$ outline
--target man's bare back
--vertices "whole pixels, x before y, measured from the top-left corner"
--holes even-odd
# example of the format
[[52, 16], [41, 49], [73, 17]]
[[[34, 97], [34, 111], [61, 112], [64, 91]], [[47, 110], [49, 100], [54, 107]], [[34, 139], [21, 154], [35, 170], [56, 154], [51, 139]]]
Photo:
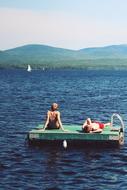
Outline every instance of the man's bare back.
[[65, 131], [62, 125], [62, 123], [60, 117], [60, 113], [61, 112], [57, 111], [58, 107], [58, 104], [54, 103], [53, 103], [51, 107], [51, 111], [50, 109], [47, 113], [47, 117], [43, 130], [47, 129], [45, 128], [52, 129], [59, 129], [60, 128]]

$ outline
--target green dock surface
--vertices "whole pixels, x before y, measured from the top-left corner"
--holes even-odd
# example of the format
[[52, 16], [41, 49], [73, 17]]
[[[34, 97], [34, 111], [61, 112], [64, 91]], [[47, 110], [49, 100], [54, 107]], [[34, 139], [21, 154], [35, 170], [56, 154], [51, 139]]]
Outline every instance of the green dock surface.
[[70, 141], [91, 142], [100, 142], [98, 143], [104, 142], [120, 144], [120, 145], [124, 143], [124, 134], [125, 133], [121, 132], [121, 128], [118, 126], [114, 128], [111, 129], [110, 126], [106, 126], [101, 133], [84, 133], [82, 130], [81, 125], [69, 125], [69, 124], [63, 126], [66, 131], [64, 131], [60, 129], [47, 129], [43, 131], [43, 125], [39, 125], [36, 129], [31, 130], [28, 135], [28, 139], [32, 142], [37, 141], [47, 142], [48, 141], [53, 143], [53, 141], [61, 141], [65, 140]]

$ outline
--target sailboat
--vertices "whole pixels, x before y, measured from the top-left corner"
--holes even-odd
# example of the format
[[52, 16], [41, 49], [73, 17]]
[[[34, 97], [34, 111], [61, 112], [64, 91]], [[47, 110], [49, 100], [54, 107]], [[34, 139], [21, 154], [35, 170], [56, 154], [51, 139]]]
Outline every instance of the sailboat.
[[30, 65], [28, 65], [27, 71], [30, 72], [32, 71], [30, 70], [32, 70]]

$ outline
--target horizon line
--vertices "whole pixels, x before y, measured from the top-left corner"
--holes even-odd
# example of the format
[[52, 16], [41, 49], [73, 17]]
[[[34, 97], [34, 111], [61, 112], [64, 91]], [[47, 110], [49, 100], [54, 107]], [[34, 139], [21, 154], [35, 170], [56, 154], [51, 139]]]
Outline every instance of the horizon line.
[[28, 46], [45, 46], [55, 48], [68, 50], [73, 51], [78, 51], [84, 49], [100, 48], [102, 48], [114, 46], [127, 46], [126, 42], [125, 44], [121, 43], [123, 44], [119, 43], [121, 44], [111, 44], [107, 45], [109, 44], [102, 46], [94, 46], [86, 47], [78, 49], [72, 49], [56, 46], [55, 46], [47, 44], [42, 44], [36, 43], [38, 44], [32, 43], [27, 44], [21, 45], [7, 49], [3, 49], [3, 50], [0, 49], [0, 51], [4, 51], [10, 50], [23, 47]]

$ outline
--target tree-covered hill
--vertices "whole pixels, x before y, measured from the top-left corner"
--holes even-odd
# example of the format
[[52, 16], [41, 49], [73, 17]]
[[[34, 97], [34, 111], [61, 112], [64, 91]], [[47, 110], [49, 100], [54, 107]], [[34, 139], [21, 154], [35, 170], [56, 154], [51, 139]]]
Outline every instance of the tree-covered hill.
[[113, 45], [111, 46], [102, 47], [94, 48], [87, 48], [79, 50], [80, 52], [84, 53], [84, 56], [86, 56], [97, 59], [98, 58], [109, 58], [113, 59], [111, 58], [117, 59], [115, 58], [122, 59], [127, 59], [127, 45]]
[[86, 48], [78, 50], [71, 50], [67, 49], [59, 48], [43, 45], [38, 45], [34, 44], [36, 45], [27, 45], [7, 50], [3, 51], [0, 51], [0, 67], [6, 68], [9, 67], [13, 67], [22, 68], [27, 66], [27, 64], [31, 64], [35, 69], [38, 68], [44, 68], [42, 67], [51, 68], [105, 68], [107, 67], [114, 68], [118, 67], [119, 68], [127, 67], [127, 45], [115, 45], [103, 47], [91, 48]]

